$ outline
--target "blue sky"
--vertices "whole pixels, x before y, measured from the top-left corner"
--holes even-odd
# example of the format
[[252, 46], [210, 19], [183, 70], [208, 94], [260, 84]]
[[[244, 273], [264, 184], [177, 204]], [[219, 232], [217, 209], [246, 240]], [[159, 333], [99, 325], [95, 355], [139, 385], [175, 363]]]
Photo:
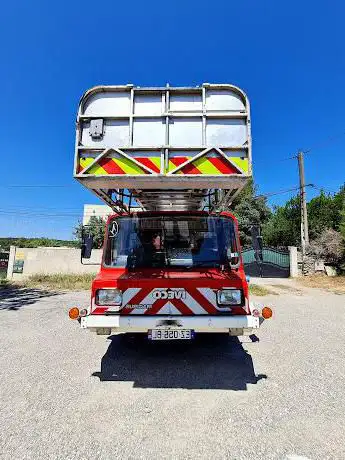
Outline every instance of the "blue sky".
[[[268, 193], [298, 185], [297, 166], [294, 160], [280, 161], [302, 149], [314, 148], [306, 158], [306, 181], [336, 191], [345, 180], [345, 90], [344, 16], [345, 4], [341, 1], [294, 1], [285, 2], [260, 0], [197, 2], [192, 0], [167, 2], [149, 1], [63, 2], [32, 1], [3, 2], [1, 13], [1, 61], [0, 84], [2, 90], [0, 119], [1, 133], [0, 236], [46, 236], [70, 239], [72, 227], [81, 215], [83, 203], [97, 203], [97, 199], [72, 180], [75, 117], [78, 101], [84, 90], [94, 85], [132, 83], [139, 86], [196, 85], [203, 82], [236, 84], [246, 91], [251, 101], [252, 117], [254, 175], [260, 193]], [[291, 194], [273, 196], [269, 203], [283, 203]], [[13, 187], [13, 185], [35, 185], [58, 184], [63, 187]], [[308, 191], [309, 199], [314, 192]]]

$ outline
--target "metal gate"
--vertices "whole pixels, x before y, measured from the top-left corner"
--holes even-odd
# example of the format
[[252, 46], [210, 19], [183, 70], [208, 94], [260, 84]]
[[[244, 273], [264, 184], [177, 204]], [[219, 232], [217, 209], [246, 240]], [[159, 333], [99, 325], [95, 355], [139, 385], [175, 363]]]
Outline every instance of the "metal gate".
[[262, 260], [257, 260], [256, 251], [252, 248], [244, 249], [242, 253], [245, 271], [246, 275], [256, 277], [279, 278], [286, 278], [290, 276], [290, 260], [289, 251], [274, 248], [264, 247], [262, 250]]

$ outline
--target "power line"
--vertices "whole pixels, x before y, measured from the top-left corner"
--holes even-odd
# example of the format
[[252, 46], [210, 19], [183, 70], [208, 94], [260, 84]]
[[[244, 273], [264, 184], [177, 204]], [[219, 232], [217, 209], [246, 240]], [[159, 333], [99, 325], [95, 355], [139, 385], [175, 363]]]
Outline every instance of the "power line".
[[328, 145], [336, 140], [340, 139], [341, 137], [345, 135], [345, 131], [342, 131], [342, 132], [336, 135], [329, 136], [323, 141], [316, 144], [308, 149], [303, 151], [304, 154], [308, 154], [313, 153], [313, 151]]
[[[260, 195], [254, 198], [257, 199], [264, 198], [268, 198], [268, 197], [277, 195], [287, 193], [293, 191], [300, 190], [300, 188], [299, 186], [295, 186], [297, 187], [281, 190], [276, 192], [272, 192], [265, 194]], [[314, 185], [312, 184], [306, 184], [307, 187]]]
[[[278, 158], [274, 159], [270, 158], [269, 162], [272, 163], [279, 163], [295, 159], [297, 157], [294, 155], [292, 156], [291, 156], [283, 158]], [[253, 164], [256, 164], [259, 160], [259, 163], [264, 160], [262, 159], [260, 159], [258, 160], [257, 158], [253, 160]]]
[[60, 188], [73, 187], [75, 186], [74, 182], [73, 184], [0, 184], [1, 189], [2, 188]]
[[[18, 205], [12, 204], [7, 207], [6, 206], [6, 210], [11, 210], [16, 211], [17, 209], [30, 212], [32, 210], [40, 212], [43, 211], [43, 212], [48, 211], [46, 212], [52, 211], [52, 212], [56, 211], [60, 212], [60, 211], [83, 212], [81, 207], [66, 207], [62, 205], [61, 207], [54, 207], [38, 206], [34, 206]], [[91, 209], [86, 213], [92, 213]]]
[[327, 192], [336, 194], [339, 193], [340, 190], [334, 191], [336, 190], [331, 190], [327, 188], [320, 186], [322, 187], [313, 184], [312, 187], [320, 191], [325, 191]]
[[[24, 215], [29, 216], [47, 216], [54, 217], [58, 216], [69, 217], [80, 217], [82, 216], [87, 217], [98, 216], [98, 214], [94, 212], [90, 211], [86, 212], [80, 212], [76, 210], [75, 212], [63, 212], [63, 209], [60, 213], [58, 208], [54, 208], [56, 209], [36, 210], [35, 208], [27, 209], [29, 208], [19, 209], [8, 207], [10, 208], [0, 208], [0, 214]], [[109, 210], [109, 214], [115, 211]]]
[[[263, 198], [267, 198], [273, 196], [286, 193], [293, 191], [300, 190], [300, 186], [295, 186], [297, 187], [286, 189], [281, 190], [274, 192], [270, 192], [266, 194], [262, 194], [255, 197], [255, 199]], [[326, 191], [332, 193], [337, 193], [340, 191], [331, 190], [327, 188], [318, 186], [312, 183], [308, 183], [310, 184], [305, 184], [305, 187], [311, 187], [317, 190], [322, 191]]]
[[[326, 146], [341, 138], [345, 135], [345, 131], [343, 131], [339, 133], [338, 134], [326, 137], [325, 140], [313, 145], [307, 149], [302, 149], [303, 153], [305, 154], [309, 154], [314, 153], [314, 151]], [[290, 160], [297, 159], [298, 157], [298, 153], [295, 154], [287, 157], [281, 158], [276, 158], [278, 159], [273, 158], [270, 159], [270, 163], [272, 162], [277, 163], [284, 162]], [[253, 162], [254, 164], [259, 160], [255, 159], [254, 158]]]
[[[9, 212], [14, 214], [19, 213], [40, 215], [43, 214], [55, 215], [74, 216], [81, 216], [79, 215], [88, 216], [93, 216], [98, 215], [96, 212], [90, 211], [83, 212], [82, 210], [74, 208], [70, 208], [70, 211], [64, 213], [64, 210], [69, 208], [34, 208], [36, 207], [29, 208], [25, 206], [17, 207], [10, 206], [5, 208], [0, 208], [0, 212]], [[113, 211], [109, 210], [109, 214]]]
[[[8, 207], [10, 208], [0, 208], [0, 215], [11, 215], [15, 216], [17, 215], [27, 217], [79, 217], [90, 217], [98, 215], [92, 211], [88, 211], [84, 213], [76, 211], [77, 212], [58, 212], [58, 208], [31, 208], [19, 209]], [[300, 190], [300, 186], [296, 186], [292, 188], [284, 189], [259, 195], [253, 198], [257, 199], [266, 198], [287, 193], [293, 191]], [[306, 184], [306, 187], [313, 187], [313, 184]], [[75, 208], [68, 208], [73, 210]]]
[[41, 213], [30, 212], [12, 211], [0, 210], [0, 216], [17, 216], [31, 218], [33, 217], [38, 218], [36, 217], [53, 218], [57, 217], [60, 218], [76, 218], [81, 217], [81, 214], [61, 214], [55, 213], [57, 214]]

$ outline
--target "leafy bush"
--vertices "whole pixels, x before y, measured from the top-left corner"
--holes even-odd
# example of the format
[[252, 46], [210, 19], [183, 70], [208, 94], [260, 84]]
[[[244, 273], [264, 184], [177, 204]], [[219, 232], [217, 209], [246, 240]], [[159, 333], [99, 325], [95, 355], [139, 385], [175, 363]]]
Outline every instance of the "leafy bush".
[[105, 232], [106, 220], [100, 217], [92, 216], [91, 217], [88, 224], [84, 226], [80, 223], [75, 229], [74, 234], [78, 241], [78, 244], [81, 245], [82, 233], [86, 234], [87, 233], [93, 235], [93, 248], [98, 249], [102, 247], [104, 239]]
[[313, 241], [311, 243], [308, 251], [319, 259], [324, 259], [325, 262], [337, 264], [342, 260], [344, 253], [344, 241], [340, 233], [332, 229], [328, 229], [321, 232], [319, 236]]

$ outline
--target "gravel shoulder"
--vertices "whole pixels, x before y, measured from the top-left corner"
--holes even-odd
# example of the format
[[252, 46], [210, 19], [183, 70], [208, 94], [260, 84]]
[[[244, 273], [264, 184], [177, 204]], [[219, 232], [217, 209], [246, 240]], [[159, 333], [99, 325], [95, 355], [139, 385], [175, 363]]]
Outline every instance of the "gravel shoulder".
[[1, 392], [0, 421], [1, 425], [0, 444], [3, 459], [43, 458], [48, 459], [171, 458], [290, 459], [301, 457], [312, 459], [345, 459], [345, 407], [343, 391], [345, 386], [345, 355], [343, 343], [345, 296], [288, 284], [291, 289], [278, 288], [287, 281], [279, 280], [272, 289], [280, 293], [255, 300], [274, 307], [274, 319], [265, 323], [257, 334], [259, 341], [253, 342], [247, 337], [241, 339], [210, 336], [202, 337], [190, 345], [148, 344], [143, 340], [132, 341], [117, 334], [109, 338], [95, 335], [79, 329], [77, 323], [68, 320], [67, 311], [73, 305], [87, 305], [89, 292], [52, 293], [31, 289], [19, 291], [0, 291], [0, 364]]

